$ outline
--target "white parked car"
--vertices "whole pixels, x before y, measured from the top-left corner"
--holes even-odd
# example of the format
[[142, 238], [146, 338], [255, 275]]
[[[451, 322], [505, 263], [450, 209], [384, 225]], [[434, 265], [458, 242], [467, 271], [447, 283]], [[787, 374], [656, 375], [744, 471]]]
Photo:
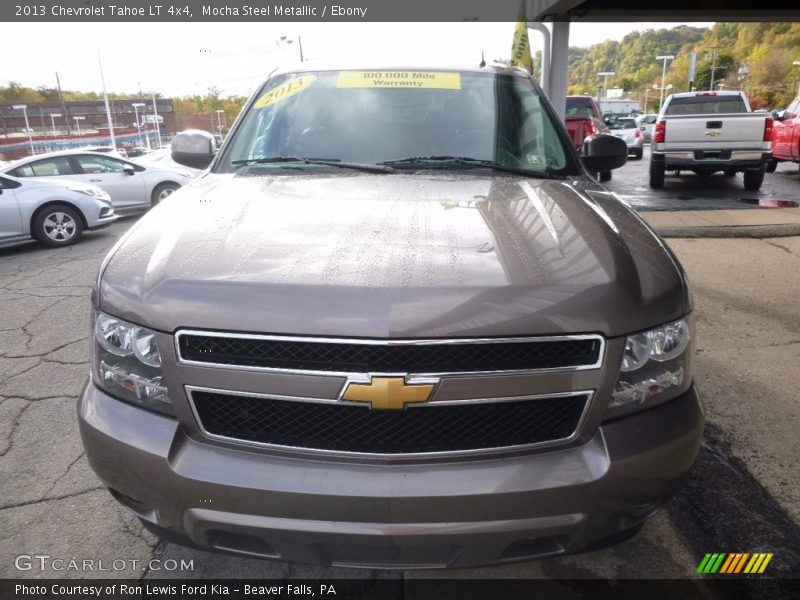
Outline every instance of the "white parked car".
[[168, 169], [155, 166], [146, 166], [102, 153], [79, 150], [65, 150], [28, 157], [14, 162], [0, 170], [0, 172], [19, 178], [40, 178], [57, 177], [63, 180], [93, 184], [103, 189], [108, 193], [117, 212], [146, 209], [160, 202], [194, 177], [187, 169]]
[[633, 154], [636, 160], [640, 160], [643, 155], [644, 136], [637, 126], [634, 118], [627, 118], [623, 117], [618, 119], [609, 125], [609, 133], [614, 136], [619, 138], [626, 142], [629, 154]]
[[118, 218], [107, 193], [94, 185], [51, 178], [17, 178], [7, 175], [0, 175], [0, 248], [36, 240], [47, 246], [56, 247], [67, 246], [80, 240], [83, 232], [108, 226]]

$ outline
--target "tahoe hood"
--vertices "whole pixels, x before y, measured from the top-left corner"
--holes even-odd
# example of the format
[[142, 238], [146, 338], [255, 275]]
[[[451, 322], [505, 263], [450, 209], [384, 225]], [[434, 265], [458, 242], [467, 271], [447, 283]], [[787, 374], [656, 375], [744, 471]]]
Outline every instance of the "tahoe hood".
[[683, 274], [661, 240], [638, 217], [611, 194], [584, 179], [538, 180], [503, 174], [433, 172], [377, 174], [351, 172], [273, 176], [207, 175], [178, 191], [134, 225], [105, 259], [93, 300], [104, 312], [165, 332], [188, 328], [279, 334], [381, 338], [413, 338], [511, 336], [598, 332], [608, 336], [624, 335], [682, 317], [689, 309]]

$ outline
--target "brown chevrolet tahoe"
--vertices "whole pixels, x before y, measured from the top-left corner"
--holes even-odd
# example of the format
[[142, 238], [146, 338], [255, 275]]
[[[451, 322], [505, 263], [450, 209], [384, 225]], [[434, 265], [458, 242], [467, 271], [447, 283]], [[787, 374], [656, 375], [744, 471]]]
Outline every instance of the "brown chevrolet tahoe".
[[78, 405], [81, 434], [91, 465], [114, 497], [163, 538], [192, 546], [278, 560], [375, 568], [455, 567], [501, 563], [582, 550], [621, 540], [636, 529], [669, 498], [696, 458], [704, 421], [693, 383], [694, 328], [690, 292], [681, 266], [663, 242], [637, 215], [587, 175], [621, 166], [628, 152], [624, 142], [608, 135], [589, 136], [579, 155], [547, 99], [527, 74], [514, 69], [323, 68], [304, 63], [304, 71], [276, 71], [250, 99], [219, 151], [210, 133], [187, 130], [172, 141], [174, 160], [208, 170], [134, 224], [103, 261], [92, 295], [92, 368]]

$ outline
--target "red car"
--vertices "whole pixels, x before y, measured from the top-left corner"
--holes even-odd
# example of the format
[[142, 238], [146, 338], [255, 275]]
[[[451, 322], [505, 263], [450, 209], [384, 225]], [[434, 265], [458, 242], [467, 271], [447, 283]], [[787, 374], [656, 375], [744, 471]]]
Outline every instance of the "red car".
[[[608, 128], [604, 121], [602, 112], [592, 96], [566, 96], [565, 126], [579, 154], [581, 152], [584, 140], [591, 135], [601, 133], [608, 133]], [[612, 176], [611, 171], [604, 171], [595, 176], [601, 181], [609, 181]]]
[[800, 163], [800, 97], [797, 97], [785, 110], [777, 112], [774, 116], [772, 151], [773, 158], [767, 167], [767, 172], [774, 172], [778, 162], [793, 162]]

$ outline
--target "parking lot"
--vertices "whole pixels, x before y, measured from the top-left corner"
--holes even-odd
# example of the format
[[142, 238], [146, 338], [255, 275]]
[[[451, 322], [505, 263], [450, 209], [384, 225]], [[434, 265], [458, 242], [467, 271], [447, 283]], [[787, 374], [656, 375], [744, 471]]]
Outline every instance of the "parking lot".
[[[800, 575], [800, 471], [795, 467], [800, 453], [797, 419], [796, 367], [800, 364], [800, 326], [797, 297], [800, 281], [800, 237], [757, 239], [673, 239], [668, 241], [686, 268], [693, 286], [699, 334], [696, 379], [707, 413], [706, 437], [697, 465], [679, 494], [634, 538], [614, 547], [585, 554], [489, 568], [446, 572], [377, 572], [317, 568], [206, 553], [161, 542], [151, 535], [101, 487], [84, 457], [76, 425], [75, 399], [88, 373], [89, 290], [103, 256], [137, 218], [128, 217], [103, 230], [87, 234], [80, 244], [52, 251], [35, 244], [0, 251], [0, 481], [0, 527], [7, 541], [0, 550], [0, 576], [7, 578], [49, 577], [132, 577], [287, 578], [382, 577], [673, 578], [692, 577], [706, 551], [773, 552], [770, 575], [787, 577]], [[761, 192], [744, 191], [740, 175], [731, 180], [720, 174], [703, 179], [688, 173], [680, 179], [668, 177], [665, 189], [655, 192], [647, 186], [647, 153], [643, 161], [632, 161], [616, 172], [608, 187], [638, 209], [752, 207], [741, 199], [800, 200], [800, 180], [796, 165], [780, 165], [776, 173], [767, 175]], [[45, 554], [53, 557], [137, 561], [112, 572], [85, 571], [19, 570], [15, 556]], [[192, 571], [160, 571], [150, 558], [194, 561]]]

